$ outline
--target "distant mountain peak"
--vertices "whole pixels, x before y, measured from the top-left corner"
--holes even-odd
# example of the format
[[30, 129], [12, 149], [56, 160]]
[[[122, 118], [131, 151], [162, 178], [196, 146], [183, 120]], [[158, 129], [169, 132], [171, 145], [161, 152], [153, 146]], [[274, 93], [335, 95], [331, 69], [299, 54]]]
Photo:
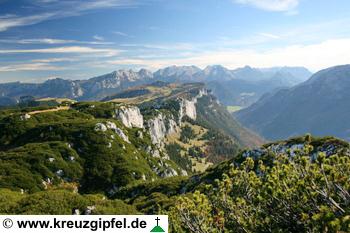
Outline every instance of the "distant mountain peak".
[[350, 64], [345, 64], [347, 65], [341, 65], [328, 68], [320, 71], [314, 74], [306, 83], [307, 84], [308, 84], [316, 82], [323, 82], [327, 80], [331, 80], [334, 81], [342, 79], [345, 79], [350, 80]]
[[162, 79], [167, 78], [173, 78], [176, 80], [188, 79], [190, 78], [196, 73], [201, 71], [198, 67], [194, 66], [183, 66], [171, 65], [173, 66], [166, 67], [162, 69], [160, 69], [154, 73], [154, 76]]
[[[257, 91], [247, 89], [246, 82], [251, 82], [247, 85], [258, 85], [262, 87], [262, 90], [266, 91], [276, 87], [293, 85], [305, 81], [305, 77], [309, 77], [310, 73], [305, 72], [306, 68], [293, 68], [287, 67], [281, 68], [259, 69], [247, 66], [233, 70], [228, 69], [221, 65], [210, 65], [202, 69], [192, 65], [173, 65], [159, 70], [155, 72], [145, 69], [136, 70], [128, 69], [121, 69], [102, 75], [88, 79], [78, 80], [63, 79], [59, 78], [36, 84], [24, 83], [0, 84], [0, 95], [17, 99], [21, 96], [26, 95], [31, 95], [37, 97], [47, 97], [51, 93], [55, 93], [54, 97], [78, 98], [78, 100], [99, 100], [133, 86], [148, 84], [158, 80], [170, 83], [180, 83], [203, 82], [209, 85], [214, 82], [220, 83], [220, 86], [231, 87], [225, 90], [221, 89], [224, 93], [225, 98], [231, 98], [232, 86], [228, 83], [223, 83], [227, 81], [235, 80], [240, 93], [252, 93], [257, 98], [261, 95], [253, 93]], [[283, 70], [283, 74], [274, 77], [275, 73], [281, 73]], [[287, 72], [293, 75], [286, 75]], [[251, 102], [244, 100], [244, 103]], [[226, 102], [222, 98], [220, 101]], [[48, 93], [49, 88], [52, 91]], [[274, 78], [271, 83], [272, 76]]]
[[265, 96], [251, 106], [236, 113], [237, 119], [246, 126], [260, 133], [266, 138], [270, 140], [292, 137], [300, 134], [311, 133], [318, 136], [325, 136], [334, 135], [349, 141], [350, 117], [349, 105], [350, 101], [350, 65], [343, 65], [326, 69], [318, 72], [312, 76], [309, 80], [291, 88], [287, 88]]
[[138, 72], [138, 75], [139, 73], [140, 77], [145, 78], [153, 78], [153, 74], [150, 70], [144, 69], [140, 69]]
[[209, 81], [211, 79], [217, 80], [221, 79], [222, 80], [229, 79], [233, 78], [233, 75], [231, 71], [224, 67], [220, 65], [210, 65], [212, 66], [208, 66], [203, 70], [203, 74], [207, 76], [208, 76]]
[[221, 70], [228, 70], [228, 69], [221, 65], [208, 65], [204, 70], [204, 71], [208, 70], [206, 71]]
[[248, 65], [247, 65], [246, 65], [241, 69], [252, 70], [254, 69], [250, 66]]

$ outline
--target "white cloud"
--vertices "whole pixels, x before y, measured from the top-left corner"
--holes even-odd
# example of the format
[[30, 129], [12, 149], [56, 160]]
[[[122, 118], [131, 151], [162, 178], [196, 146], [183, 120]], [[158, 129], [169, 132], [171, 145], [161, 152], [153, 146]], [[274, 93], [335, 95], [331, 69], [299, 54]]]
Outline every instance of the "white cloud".
[[296, 12], [295, 9], [298, 5], [299, 4], [299, 0], [233, 0], [237, 3], [241, 4], [245, 4], [261, 9], [268, 11], [272, 11], [289, 12]]
[[114, 44], [113, 42], [99, 41], [87, 41], [69, 40], [63, 39], [45, 38], [34, 38], [30, 39], [0, 39], [0, 43], [19, 44], [82, 44], [101, 45], [109, 45]]
[[13, 14], [4, 14], [6, 15], [2, 15], [1, 14], [0, 19], [6, 19], [11, 18], [17, 16]]
[[132, 7], [137, 5], [136, 0], [85, 0], [81, 2], [80, 7], [79, 7], [81, 11], [91, 10], [98, 9], [116, 7]]
[[32, 62], [37, 63], [50, 63], [65, 62], [69, 62], [78, 61], [78, 59], [76, 58], [68, 58], [65, 57], [61, 58], [54, 58], [40, 59], [36, 59], [32, 60]]
[[38, 39], [26, 39], [18, 40], [15, 42], [22, 44], [64, 44], [71, 43], [75, 43], [78, 41], [72, 40], [66, 40], [58, 39], [44, 38], [40, 38]]
[[0, 32], [5, 31], [11, 28], [15, 27], [32, 25], [40, 23], [45, 21], [50, 20], [68, 17], [80, 15], [88, 12], [94, 10], [109, 8], [127, 7], [136, 6], [136, 0], [89, 0], [79, 1], [63, 0], [59, 1], [51, 0], [38, 0], [35, 2], [37, 6], [33, 9], [40, 9], [45, 11], [44, 13], [42, 12], [30, 15], [24, 16], [10, 15], [8, 14], [4, 15], [0, 15]]
[[112, 33], [116, 35], [122, 36], [125, 37], [129, 37], [131, 36], [123, 32], [119, 31], [113, 31]]
[[280, 39], [281, 37], [280, 36], [269, 33], [260, 33], [257, 35], [261, 35], [261, 36], [273, 39]]
[[52, 13], [44, 13], [42, 14], [35, 15], [29, 16], [23, 16], [25, 17], [17, 16], [15, 15], [3, 18], [0, 18], [0, 32], [8, 30], [10, 28], [14, 27], [31, 25], [36, 24], [42, 22], [51, 18], [56, 14]]
[[104, 41], [104, 37], [96, 35], [95, 36], [94, 34], [93, 39], [100, 41]]
[[124, 47], [128, 47], [141, 48], [150, 49], [155, 50], [153, 49], [160, 50], [190, 50], [194, 48], [194, 45], [190, 43], [175, 43], [171, 44], [121, 44], [120, 46]]
[[0, 72], [8, 72], [25, 71], [44, 71], [57, 70], [61, 70], [64, 68], [45, 64], [47, 63], [29, 63], [27, 64], [18, 64], [6, 66], [0, 66]]
[[71, 46], [67, 47], [56, 47], [52, 48], [36, 49], [22, 49], [4, 50], [0, 50], [0, 54], [5, 54], [26, 53], [59, 53], [79, 53], [77, 54], [86, 53], [91, 53], [102, 54], [106, 56], [112, 56], [116, 55], [120, 53], [120, 51], [115, 49], [108, 49], [96, 48], [86, 47], [74, 46]]
[[289, 66], [304, 66], [313, 71], [317, 71], [332, 66], [350, 63], [350, 38], [340, 39], [328, 40], [323, 42], [310, 45], [295, 45], [273, 49], [265, 51], [261, 51], [245, 49], [213, 51], [198, 54], [182, 58], [164, 59], [124, 59], [114, 60], [108, 63], [116, 65], [144, 66], [152, 69], [156, 69], [171, 65], [196, 65], [203, 68], [208, 65], [220, 64], [232, 69], [248, 65], [256, 67]]

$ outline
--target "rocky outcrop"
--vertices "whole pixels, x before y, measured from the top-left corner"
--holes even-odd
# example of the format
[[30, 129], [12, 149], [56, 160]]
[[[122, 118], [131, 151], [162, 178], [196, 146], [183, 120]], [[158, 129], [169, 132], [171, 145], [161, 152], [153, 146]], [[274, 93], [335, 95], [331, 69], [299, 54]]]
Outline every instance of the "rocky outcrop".
[[106, 126], [107, 128], [112, 130], [121, 138], [126, 142], [130, 143], [128, 136], [124, 133], [122, 129], [118, 128], [114, 122], [112, 122], [108, 121], [107, 123], [106, 121]]
[[196, 109], [196, 105], [195, 107], [196, 101], [192, 100], [192, 101], [184, 99], [180, 102], [180, 119], [181, 119], [185, 116], [187, 116], [192, 119], [194, 120], [197, 118]]
[[[124, 133], [122, 129], [118, 128], [116, 124], [113, 122], [108, 121], [104, 124], [105, 123], [97, 123], [95, 126], [95, 131], [98, 132], [106, 132], [107, 130], [111, 130], [115, 132], [118, 136], [124, 140], [125, 142], [130, 143], [128, 136]], [[114, 137], [115, 136], [111, 135], [111, 138], [114, 139]]]
[[179, 124], [175, 119], [172, 115], [166, 115], [160, 112], [156, 117], [152, 119], [147, 122], [147, 126], [148, 126], [151, 138], [153, 144], [161, 145], [164, 138], [168, 135], [179, 132], [179, 126], [183, 117], [186, 116], [194, 120], [198, 117], [197, 116], [196, 107], [197, 99], [202, 97], [202, 96], [207, 94], [207, 91], [205, 89], [201, 89], [197, 95], [190, 100], [186, 99], [180, 99]]
[[175, 133], [179, 130], [178, 126], [176, 122], [173, 118], [172, 116], [166, 116], [162, 113], [160, 113], [154, 118], [148, 121], [148, 125], [149, 131], [151, 138], [152, 143], [160, 145], [165, 137], [170, 134]]
[[148, 121], [149, 132], [151, 137], [151, 140], [153, 144], [160, 144], [165, 137], [166, 135], [166, 131], [165, 120], [162, 114], [159, 114], [158, 116]]
[[138, 107], [134, 106], [121, 106], [120, 108], [115, 111], [117, 119], [119, 119], [126, 127], [130, 128], [134, 127], [143, 128], [144, 120], [143, 122], [143, 117]]
[[178, 176], [178, 174], [176, 170], [170, 167], [169, 167], [167, 168], [163, 171], [163, 172], [159, 174], [162, 178], [166, 178], [176, 176]]
[[196, 120], [197, 116], [196, 107], [197, 100], [205, 95], [207, 95], [207, 93], [206, 89], [201, 89], [197, 95], [190, 100], [186, 99], [181, 99], [180, 104], [180, 110], [179, 114], [180, 116], [180, 120], [185, 116], [187, 116], [192, 119], [195, 120]]
[[152, 169], [158, 176], [162, 178], [166, 178], [176, 176], [180, 175], [179, 174], [177, 171], [166, 162], [162, 160], [159, 160], [158, 162], [158, 166], [153, 165]]
[[118, 127], [115, 131], [118, 135], [118, 136], [122, 138], [125, 142], [130, 143], [128, 136], [125, 135], [123, 131], [119, 128]]
[[108, 128], [107, 128], [105, 124], [101, 123], [97, 123], [95, 126], [95, 131], [97, 132], [102, 131], [103, 132], [107, 131]]
[[174, 134], [172, 133], [176, 133], [180, 130], [179, 129], [178, 125], [174, 119], [170, 118], [168, 118], [167, 121], [167, 126], [166, 124], [167, 130], [167, 135]]
[[20, 119], [23, 121], [30, 119], [32, 117], [30, 115], [26, 113], [26, 114], [20, 116]]

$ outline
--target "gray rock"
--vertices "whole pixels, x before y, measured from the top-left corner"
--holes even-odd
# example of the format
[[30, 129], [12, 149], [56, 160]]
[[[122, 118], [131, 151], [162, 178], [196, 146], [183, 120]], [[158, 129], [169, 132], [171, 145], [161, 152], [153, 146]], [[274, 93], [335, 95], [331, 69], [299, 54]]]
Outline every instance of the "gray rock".
[[100, 131], [104, 132], [107, 131], [108, 128], [107, 128], [105, 124], [101, 123], [97, 123], [95, 126], [95, 130], [96, 132]]
[[143, 117], [138, 107], [134, 106], [121, 106], [120, 108], [115, 111], [116, 112], [116, 116], [126, 127], [130, 128], [134, 127], [143, 128], [143, 123], [144, 125], [143, 118]]
[[30, 116], [27, 112], [26, 114], [20, 116], [20, 118], [22, 121], [27, 120], [31, 118], [31, 114]]
[[116, 128], [115, 131], [116, 134], [118, 134], [118, 136], [122, 138], [125, 142], [130, 143], [130, 142], [127, 135], [125, 135], [123, 131], [119, 128]]

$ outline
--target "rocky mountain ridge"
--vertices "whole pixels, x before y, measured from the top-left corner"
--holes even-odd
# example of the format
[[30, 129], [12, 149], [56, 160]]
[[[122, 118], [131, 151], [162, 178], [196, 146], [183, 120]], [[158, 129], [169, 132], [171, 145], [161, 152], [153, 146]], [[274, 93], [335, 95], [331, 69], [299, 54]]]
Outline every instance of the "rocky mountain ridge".
[[[152, 83], [156, 81], [177, 82], [204, 82], [208, 84], [209, 88], [215, 87], [214, 83], [221, 83], [226, 85], [231, 81], [240, 81], [251, 85], [257, 82], [270, 82], [269, 80], [279, 80], [279, 84], [272, 87], [288, 86], [293, 85], [299, 82], [300, 77], [294, 77], [292, 70], [296, 70], [304, 76], [311, 73], [304, 68], [290, 68], [282, 67], [267, 71], [247, 67], [234, 70], [230, 70], [218, 65], [214, 66], [209, 66], [202, 70], [194, 66], [173, 66], [161, 69], [153, 73], [145, 68], [138, 71], [128, 70], [120, 70], [107, 74], [85, 80], [54, 79], [38, 84], [22, 83], [18, 82], [12, 83], [0, 84], [0, 103], [9, 104], [20, 101], [20, 97], [25, 96], [32, 96], [36, 98], [45, 98], [49, 97], [56, 98], [68, 98], [78, 100], [100, 100], [108, 96], [135, 86]], [[249, 92], [251, 89], [244, 88], [243, 92]], [[269, 86], [262, 83], [257, 86]], [[215, 92], [221, 92], [215, 89]], [[229, 99], [233, 99], [232, 95]]]

